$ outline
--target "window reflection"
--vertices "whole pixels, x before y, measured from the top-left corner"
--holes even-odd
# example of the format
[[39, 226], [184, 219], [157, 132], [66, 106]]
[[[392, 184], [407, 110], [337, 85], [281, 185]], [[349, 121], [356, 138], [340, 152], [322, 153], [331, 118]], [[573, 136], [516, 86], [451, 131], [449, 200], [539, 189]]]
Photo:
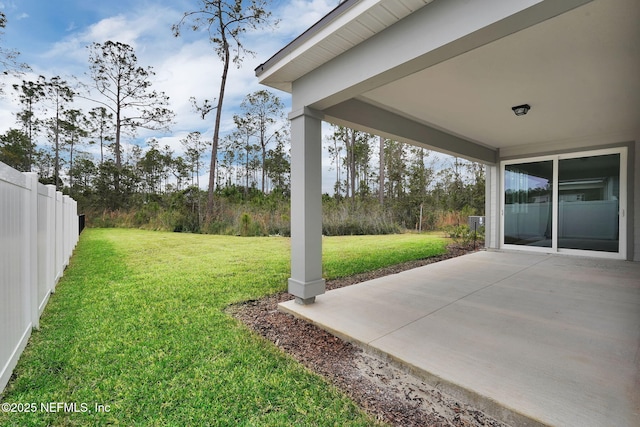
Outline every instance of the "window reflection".
[[560, 159], [559, 164], [559, 170], [558, 241], [558, 247], [562, 248], [618, 252], [619, 242], [619, 196], [620, 154], [586, 157], [570, 159]]
[[[611, 252], [619, 252], [620, 168], [621, 154], [617, 154], [558, 159], [558, 182], [554, 189], [553, 176], [553, 160], [505, 165], [504, 244], [546, 247], [553, 247], [553, 213], [555, 208], [557, 213], [557, 248]], [[554, 205], [553, 191], [558, 191], [557, 204]]]
[[505, 166], [505, 201], [504, 224], [504, 243], [509, 244], [552, 247], [552, 195], [553, 161], [544, 161], [509, 165]]

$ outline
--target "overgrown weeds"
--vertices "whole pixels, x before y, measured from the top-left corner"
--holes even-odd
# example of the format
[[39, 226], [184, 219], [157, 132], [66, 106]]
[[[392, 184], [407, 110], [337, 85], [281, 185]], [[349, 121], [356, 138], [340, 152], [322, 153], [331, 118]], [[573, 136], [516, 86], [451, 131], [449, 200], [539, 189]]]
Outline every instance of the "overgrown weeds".
[[[249, 201], [244, 201], [240, 198], [220, 197], [216, 199], [214, 215], [210, 221], [206, 222], [201, 208], [194, 206], [190, 208], [171, 208], [154, 201], [144, 204], [138, 210], [94, 211], [86, 211], [88, 227], [109, 228], [136, 228], [150, 230], [241, 236], [245, 237], [268, 236], [290, 236], [290, 227], [291, 215], [289, 201], [285, 199], [271, 199], [264, 196], [257, 196]], [[336, 200], [330, 197], [323, 197], [323, 218], [322, 233], [328, 236], [351, 235], [380, 235], [401, 233], [408, 230], [420, 230], [424, 231], [445, 230], [449, 233], [451, 229], [467, 223], [468, 216], [476, 213], [470, 209], [459, 211], [446, 211], [424, 207], [421, 225], [417, 219], [414, 224], [399, 220], [398, 207], [382, 205], [375, 199]], [[411, 209], [419, 211], [419, 205]]]

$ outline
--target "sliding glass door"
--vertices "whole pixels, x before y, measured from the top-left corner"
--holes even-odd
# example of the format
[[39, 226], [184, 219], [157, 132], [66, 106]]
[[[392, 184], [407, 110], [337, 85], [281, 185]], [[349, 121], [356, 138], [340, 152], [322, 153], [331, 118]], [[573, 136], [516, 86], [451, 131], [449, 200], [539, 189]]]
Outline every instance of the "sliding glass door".
[[559, 160], [558, 175], [558, 192], [559, 196], [558, 213], [558, 248], [613, 252], [618, 252], [619, 246], [620, 153], [600, 156], [594, 156]]
[[552, 200], [553, 178], [553, 162], [548, 160], [536, 162], [513, 164], [505, 166], [504, 235], [504, 243], [529, 246], [552, 247]]
[[597, 253], [624, 258], [625, 252], [624, 216], [625, 200], [626, 154], [625, 148], [567, 155], [548, 156], [527, 161], [512, 161], [503, 163], [503, 219], [502, 226], [503, 246], [555, 252]]

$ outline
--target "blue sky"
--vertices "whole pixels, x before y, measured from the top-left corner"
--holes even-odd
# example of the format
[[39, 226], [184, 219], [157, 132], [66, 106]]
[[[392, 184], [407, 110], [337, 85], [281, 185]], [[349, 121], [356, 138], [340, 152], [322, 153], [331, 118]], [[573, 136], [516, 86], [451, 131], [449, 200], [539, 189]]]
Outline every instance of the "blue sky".
[[[133, 46], [141, 66], [152, 66], [156, 74], [153, 88], [169, 95], [176, 118], [171, 133], [140, 132], [140, 139], [155, 137], [164, 145], [170, 145], [177, 154], [181, 151], [179, 140], [192, 131], [201, 131], [208, 139], [211, 135], [212, 118], [204, 121], [191, 109], [189, 97], [215, 99], [219, 88], [221, 65], [205, 35], [185, 31], [183, 37], [174, 38], [171, 29], [185, 11], [196, 10], [199, 0], [112, 0], [107, 2], [82, 0], [0, 0], [0, 9], [6, 14], [8, 22], [1, 43], [4, 48], [19, 50], [20, 60], [30, 65], [33, 70], [18, 80], [4, 79], [5, 96], [0, 100], [0, 134], [11, 128], [18, 128], [14, 117], [19, 105], [11, 85], [22, 80], [35, 80], [39, 74], [49, 78], [58, 75], [70, 82], [73, 76], [83, 80], [88, 69], [88, 53], [86, 46], [94, 42], [119, 41]], [[276, 29], [247, 34], [245, 41], [246, 46], [257, 53], [256, 58], [246, 57], [242, 69], [231, 69], [223, 113], [223, 132], [233, 129], [232, 115], [246, 94], [262, 89], [254, 75], [254, 69], [338, 4], [338, 0], [275, 0], [270, 7], [274, 17], [281, 21]], [[273, 90], [284, 101], [288, 108], [290, 102], [288, 94]], [[95, 105], [86, 105], [86, 110]]]

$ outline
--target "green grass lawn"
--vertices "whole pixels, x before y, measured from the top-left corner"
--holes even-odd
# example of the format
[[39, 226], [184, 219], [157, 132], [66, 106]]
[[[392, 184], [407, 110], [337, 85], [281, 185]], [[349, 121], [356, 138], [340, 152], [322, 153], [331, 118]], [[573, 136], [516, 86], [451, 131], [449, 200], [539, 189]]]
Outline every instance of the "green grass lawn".
[[[83, 234], [71, 262], [41, 318], [41, 329], [34, 332], [0, 401], [37, 409], [35, 413], [0, 413], [0, 426], [76, 426], [99, 425], [142, 426], [186, 426], [227, 425], [365, 426], [376, 424], [341, 392], [222, 311], [230, 304], [256, 298], [285, 289], [289, 270], [289, 240], [284, 238], [252, 238], [153, 232], [123, 229], [87, 229]], [[446, 242], [435, 236], [408, 234], [404, 235], [335, 237], [323, 239], [325, 278], [345, 276], [402, 262], [443, 253]], [[76, 404], [75, 408], [56, 406], [57, 402]], [[104, 405], [104, 410], [96, 412], [96, 405]]]

